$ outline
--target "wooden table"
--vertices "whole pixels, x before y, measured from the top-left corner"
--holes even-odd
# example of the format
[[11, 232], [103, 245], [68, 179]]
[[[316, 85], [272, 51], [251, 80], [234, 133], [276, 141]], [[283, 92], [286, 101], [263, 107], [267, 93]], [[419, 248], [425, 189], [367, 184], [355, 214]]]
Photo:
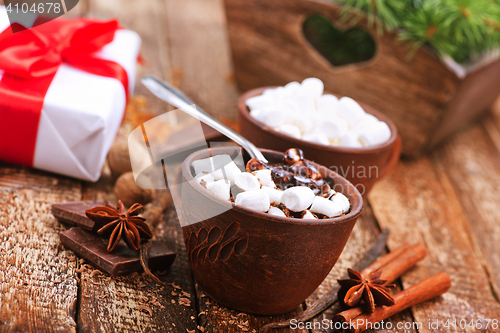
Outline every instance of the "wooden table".
[[[103, 274], [86, 264], [59, 244], [58, 233], [68, 227], [55, 221], [50, 212], [50, 205], [56, 202], [101, 199], [113, 200], [111, 176], [106, 171], [100, 181], [94, 184], [6, 164], [0, 165], [0, 332], [196, 332], [256, 332], [263, 324], [296, 315], [329, 290], [346, 269], [359, 259], [384, 227], [391, 230], [388, 251], [406, 243], [424, 242], [429, 250], [428, 257], [399, 281], [399, 287], [406, 288], [440, 271], [446, 271], [452, 278], [452, 289], [443, 296], [415, 307], [392, 318], [392, 323], [406, 323], [407, 329], [394, 329], [388, 331], [431, 332], [429, 321], [440, 321], [441, 331], [475, 331], [470, 328], [464, 330], [459, 328], [460, 320], [500, 319], [500, 112], [492, 113], [453, 138], [433, 154], [415, 161], [402, 161], [388, 177], [376, 185], [341, 257], [329, 276], [310, 298], [296, 311], [285, 316], [269, 317], [252, 316], [222, 307], [204, 295], [192, 278], [175, 211], [169, 210], [155, 232], [155, 237], [164, 241], [179, 254], [170, 271], [159, 276], [168, 286], [159, 286], [140, 273], [117, 279]], [[234, 83], [222, 0], [150, 0], [146, 1], [116, 0], [80, 0], [79, 4], [69, 15], [120, 19], [124, 27], [137, 31], [143, 38], [143, 56], [146, 62], [138, 75], [153, 74], [175, 83], [200, 106], [219, 118], [235, 119], [238, 93]], [[156, 99], [138, 83], [136, 94], [146, 96], [149, 110], [158, 114], [168, 110], [166, 105]], [[457, 328], [446, 329], [442, 326], [448, 319], [457, 321]], [[321, 329], [300, 329], [293, 332], [322, 332]], [[328, 311], [315, 322], [332, 316]], [[413, 323], [422, 323], [422, 327], [414, 328]], [[292, 332], [291, 328], [275, 332]]]

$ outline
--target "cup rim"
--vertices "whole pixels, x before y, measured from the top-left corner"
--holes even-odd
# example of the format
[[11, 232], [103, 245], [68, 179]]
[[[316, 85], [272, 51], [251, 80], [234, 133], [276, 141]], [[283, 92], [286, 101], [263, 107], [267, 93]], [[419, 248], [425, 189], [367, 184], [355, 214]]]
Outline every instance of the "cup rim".
[[[331, 170], [314, 162], [308, 161], [317, 167], [325, 168], [329, 173], [330, 178], [334, 179], [336, 178], [340, 179], [348, 186], [349, 190], [343, 193], [349, 200], [351, 204], [351, 208], [348, 214], [338, 217], [323, 219], [302, 219], [276, 216], [248, 209], [244, 207], [238, 206], [231, 202], [226, 201], [212, 194], [205, 188], [195, 180], [191, 172], [191, 166], [193, 161], [203, 158], [208, 158], [212, 153], [212, 156], [219, 155], [223, 153], [227, 153], [231, 149], [243, 149], [239, 147], [219, 147], [217, 148], [207, 148], [194, 152], [187, 157], [182, 164], [181, 171], [183, 176], [189, 183], [193, 185], [195, 189], [206, 197], [222, 205], [231, 205], [233, 210], [239, 211], [248, 215], [252, 215], [279, 223], [289, 224], [310, 225], [322, 225], [344, 223], [360, 216], [363, 206], [363, 198], [354, 185], [345, 178]], [[277, 153], [284, 156], [284, 153], [273, 150], [258, 148], [265, 155], [269, 153]]]
[[[265, 87], [254, 88], [242, 94], [238, 100], [238, 107], [240, 115], [262, 130], [283, 140], [289, 141], [292, 145], [302, 145], [311, 148], [334, 152], [360, 154], [368, 154], [377, 153], [391, 147], [397, 139], [398, 135], [397, 128], [393, 122], [386, 116], [372, 107], [362, 102], [355, 100], [363, 108], [365, 112], [374, 116], [379, 120], [384, 121], [389, 127], [391, 131], [391, 136], [388, 141], [375, 146], [358, 148], [324, 145], [292, 137], [279, 132], [270, 127], [259, 122], [249, 115], [250, 113], [246, 104], [246, 100], [248, 99], [262, 94], [265, 90], [277, 88], [279, 86], [263, 86]], [[326, 91], [323, 93], [330, 94], [340, 98], [344, 96]]]

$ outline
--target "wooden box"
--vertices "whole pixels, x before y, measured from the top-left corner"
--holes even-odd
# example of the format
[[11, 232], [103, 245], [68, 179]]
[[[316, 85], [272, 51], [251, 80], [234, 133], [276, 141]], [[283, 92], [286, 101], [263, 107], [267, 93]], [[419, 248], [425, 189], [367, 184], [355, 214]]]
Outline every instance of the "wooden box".
[[325, 90], [348, 96], [365, 103], [384, 113], [396, 123], [403, 141], [403, 155], [416, 156], [434, 147], [448, 136], [468, 123], [490, 107], [495, 98], [500, 94], [500, 61], [496, 60], [470, 73], [464, 78], [460, 78], [446, 67], [430, 49], [420, 48], [412, 58], [408, 59], [409, 47], [398, 42], [395, 34], [386, 32], [379, 34], [365, 19], [356, 24], [370, 33], [376, 44], [376, 55], [366, 62], [336, 67], [321, 55], [305, 38], [302, 27], [306, 18], [313, 14], [320, 14], [330, 19], [337, 29], [350, 28], [338, 24], [342, 7], [329, 1], [307, 0], [224, 0], [237, 84], [242, 91], [263, 86], [283, 85], [291, 81], [301, 81], [308, 77], [319, 77], [325, 84]]

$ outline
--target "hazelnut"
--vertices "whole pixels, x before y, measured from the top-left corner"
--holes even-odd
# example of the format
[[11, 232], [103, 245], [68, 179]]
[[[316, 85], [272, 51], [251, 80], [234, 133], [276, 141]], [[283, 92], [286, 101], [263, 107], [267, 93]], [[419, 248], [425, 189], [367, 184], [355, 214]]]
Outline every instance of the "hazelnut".
[[295, 148], [291, 148], [286, 151], [283, 158], [285, 164], [291, 165], [298, 162], [303, 160], [304, 159], [303, 152], [302, 150]]
[[265, 168], [265, 166], [262, 161], [259, 160], [255, 158], [253, 158], [249, 160], [246, 165], [246, 172], [250, 172], [250, 173], [257, 170], [261, 170]]
[[144, 205], [150, 202], [154, 199], [155, 190], [149, 189], [145, 189], [140, 187], [136, 185], [133, 173], [131, 172], [126, 172], [119, 177], [116, 182], [114, 188], [114, 192], [117, 198], [123, 202], [125, 206], [130, 207], [135, 203], [139, 203]]
[[107, 157], [109, 166], [112, 174], [115, 179], [126, 172], [131, 172], [132, 170], [129, 153], [128, 144], [126, 137], [118, 136], [111, 147]]
[[128, 137], [120, 133], [115, 140], [109, 152], [107, 157], [110, 170], [113, 177], [117, 178], [124, 173], [133, 171], [131, 161], [130, 152], [132, 149], [134, 160], [143, 162], [144, 163], [149, 163], [150, 159], [149, 153], [145, 147], [145, 146], [135, 141], [130, 142], [132, 148], [129, 148], [129, 142]]

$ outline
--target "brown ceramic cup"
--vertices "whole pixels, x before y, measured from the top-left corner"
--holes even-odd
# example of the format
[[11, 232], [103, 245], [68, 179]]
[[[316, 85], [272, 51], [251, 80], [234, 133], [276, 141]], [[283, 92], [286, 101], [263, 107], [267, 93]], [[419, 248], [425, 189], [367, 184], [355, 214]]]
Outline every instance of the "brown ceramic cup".
[[279, 132], [259, 122], [250, 116], [249, 110], [245, 103], [247, 99], [261, 94], [267, 89], [276, 87], [262, 87], [248, 91], [239, 98], [238, 106], [239, 110], [239, 128], [240, 134], [259, 147], [283, 152], [292, 147], [302, 149], [309, 160], [328, 167], [343, 176], [356, 186], [362, 195], [366, 195], [377, 181], [386, 175], [396, 164], [399, 159], [402, 147], [401, 141], [394, 123], [384, 115], [366, 104], [358, 102], [363, 109], [388, 125], [391, 131], [391, 136], [389, 140], [381, 145], [365, 148], [355, 148], [328, 146], [297, 139]]
[[[206, 294], [221, 304], [243, 312], [265, 315], [273, 315], [285, 313], [296, 309], [320, 284], [331, 270], [343, 250], [363, 206], [363, 198], [353, 185], [344, 178], [325, 168], [315, 164], [325, 179], [332, 181], [336, 188], [349, 198], [351, 205], [350, 212], [343, 216], [321, 220], [313, 219], [305, 220], [274, 216], [254, 211], [238, 206], [214, 196], [194, 180], [191, 167], [193, 161], [225, 153], [234, 157], [239, 151], [238, 146], [200, 150], [192, 154], [183, 162], [180, 178], [184, 183], [181, 190], [173, 191], [174, 198], [181, 201], [179, 206], [176, 201], [177, 212], [184, 225], [182, 229], [188, 256], [197, 281]], [[261, 150], [270, 163], [282, 161], [283, 153], [268, 150]], [[221, 214], [190, 225], [189, 220], [199, 221], [199, 216], [204, 216], [210, 211], [225, 211]]]

